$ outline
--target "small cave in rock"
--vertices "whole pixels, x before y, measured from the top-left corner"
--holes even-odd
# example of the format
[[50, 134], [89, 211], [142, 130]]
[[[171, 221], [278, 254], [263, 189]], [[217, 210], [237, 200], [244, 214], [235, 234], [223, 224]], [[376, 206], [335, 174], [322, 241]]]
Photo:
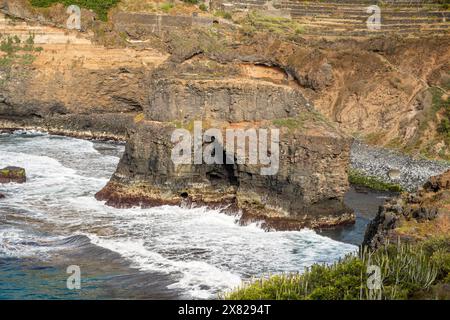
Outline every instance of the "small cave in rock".
[[239, 181], [237, 176], [236, 175], [235, 164], [237, 161], [236, 157], [232, 157], [235, 159], [230, 159], [230, 155], [227, 153], [225, 149], [224, 149], [223, 153], [223, 157], [225, 161], [224, 168], [228, 180], [230, 184], [235, 186], [239, 186]]
[[181, 197], [185, 199], [188, 198], [189, 194], [186, 192], [182, 192], [180, 195]]
[[207, 172], [206, 175], [208, 179], [212, 184], [216, 185], [222, 183], [226, 183], [230, 185], [237, 186], [239, 185], [238, 177], [235, 174], [235, 166], [227, 157], [226, 151], [222, 151], [224, 152], [223, 157], [225, 163], [220, 165], [214, 165], [212, 169]]
[[227, 176], [228, 180], [232, 186], [233, 185], [238, 186], [239, 184], [239, 182], [237, 177], [235, 174], [234, 165], [231, 165], [225, 164], [225, 169], [227, 173]]
[[225, 178], [221, 173], [216, 172], [212, 171], [214, 172], [209, 172], [206, 174], [209, 181], [213, 182], [212, 183], [221, 181], [222, 180]]
[[[222, 145], [221, 148], [223, 153], [221, 159], [222, 164], [214, 164], [206, 173], [206, 177], [213, 185], [217, 185], [223, 183], [235, 186], [239, 185], [237, 176], [235, 174], [235, 167], [234, 163], [236, 163], [237, 159], [229, 158], [233, 156], [228, 154], [225, 149]], [[209, 143], [214, 143], [216, 139], [215, 135], [208, 137]], [[210, 155], [213, 159], [216, 155], [216, 148], [213, 148]]]

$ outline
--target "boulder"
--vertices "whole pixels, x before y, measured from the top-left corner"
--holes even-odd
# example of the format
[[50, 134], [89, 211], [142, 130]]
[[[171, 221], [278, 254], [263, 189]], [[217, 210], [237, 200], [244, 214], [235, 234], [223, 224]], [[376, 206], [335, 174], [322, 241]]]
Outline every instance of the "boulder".
[[2, 169], [0, 169], [0, 183], [9, 183], [13, 182], [14, 183], [25, 183], [26, 181], [26, 173], [25, 169], [18, 167], [9, 166]]
[[438, 215], [439, 212], [437, 208], [433, 207], [429, 208], [430, 207], [419, 207], [418, 209], [413, 211], [412, 213], [412, 217], [418, 221], [424, 221], [431, 220], [435, 219]]
[[450, 170], [440, 175], [432, 177], [426, 182], [424, 186], [424, 190], [430, 192], [437, 192], [441, 190], [446, 190], [450, 189]]
[[432, 177], [417, 192], [411, 193], [405, 193], [387, 201], [380, 207], [377, 215], [368, 225], [366, 229], [363, 245], [371, 248], [376, 249], [388, 241], [399, 237], [403, 240], [410, 240], [417, 236], [416, 231], [414, 233], [402, 231], [400, 235], [396, 230], [397, 228], [404, 227], [407, 222], [417, 223], [416, 227], [427, 225], [432, 225], [445, 210], [441, 208], [443, 199], [448, 199], [450, 184], [450, 170], [440, 175]]

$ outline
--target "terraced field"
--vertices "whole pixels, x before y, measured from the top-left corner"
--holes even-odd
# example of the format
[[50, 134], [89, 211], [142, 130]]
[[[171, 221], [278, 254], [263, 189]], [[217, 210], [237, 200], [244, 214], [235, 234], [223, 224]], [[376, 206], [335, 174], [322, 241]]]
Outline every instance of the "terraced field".
[[422, 35], [426, 34], [441, 35], [448, 35], [450, 23], [450, 10], [445, 10], [443, 6], [432, 1], [407, 0], [395, 1], [388, 1], [381, 5], [381, 30], [368, 30], [366, 22], [371, 14], [366, 12], [368, 7], [377, 1], [365, 0], [335, 0], [324, 2], [285, 0], [268, 2], [264, 0], [226, 0], [224, 6], [236, 11], [257, 10], [281, 10], [291, 15], [293, 19], [305, 25], [305, 33], [312, 35], [345, 36], [364, 36], [376, 34], [395, 33], [403, 35]]

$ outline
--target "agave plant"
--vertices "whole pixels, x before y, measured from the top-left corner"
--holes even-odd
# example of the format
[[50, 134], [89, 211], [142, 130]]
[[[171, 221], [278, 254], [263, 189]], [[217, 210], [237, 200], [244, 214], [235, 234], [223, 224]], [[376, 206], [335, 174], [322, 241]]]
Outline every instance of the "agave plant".
[[[398, 242], [395, 246], [388, 243], [377, 251], [373, 252], [365, 248], [361, 248], [360, 253], [360, 259], [368, 266], [374, 265], [379, 267], [381, 272], [381, 297], [388, 299], [396, 299], [401, 298], [400, 294], [404, 288], [423, 289], [428, 289], [434, 282], [438, 273], [438, 269], [420, 247]], [[373, 294], [370, 290], [366, 290], [365, 298], [373, 298]]]

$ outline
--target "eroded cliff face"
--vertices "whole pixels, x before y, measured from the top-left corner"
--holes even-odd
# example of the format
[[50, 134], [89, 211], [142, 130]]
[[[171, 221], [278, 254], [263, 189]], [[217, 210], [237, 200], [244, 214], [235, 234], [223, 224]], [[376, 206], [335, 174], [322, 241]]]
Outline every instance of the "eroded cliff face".
[[388, 242], [395, 243], [396, 241], [407, 242], [416, 242], [425, 240], [431, 237], [438, 237], [449, 234], [450, 230], [450, 170], [440, 175], [432, 177], [415, 193], [405, 193], [388, 201], [380, 207], [377, 215], [374, 220], [370, 222], [367, 228], [363, 244], [373, 249], [377, 248]]
[[420, 153], [436, 158], [450, 156], [450, 152], [444, 135], [440, 134], [437, 128], [445, 113], [441, 106], [447, 104], [450, 87], [450, 39], [447, 35], [442, 37], [406, 38], [381, 36], [363, 39], [342, 39], [334, 41], [311, 38], [307, 39], [299, 37], [295, 42], [285, 40], [263, 33], [257, 33], [250, 37], [242, 34], [230, 39], [219, 32], [214, 36], [204, 33], [198, 33], [191, 37], [187, 45], [184, 37], [169, 35], [172, 60], [179, 61], [196, 54], [203, 54], [217, 61], [227, 62], [236, 60], [281, 68], [297, 81], [304, 96], [310, 100], [321, 113], [347, 133], [362, 138], [368, 143], [397, 148], [416, 154]]
[[[347, 169], [351, 135], [361, 136], [379, 144], [419, 148], [442, 138], [436, 129], [440, 114], [434, 114], [431, 86], [446, 90], [450, 57], [448, 37], [417, 39], [378, 38], [329, 40], [301, 38], [288, 39], [264, 32], [250, 34], [234, 25], [195, 26], [152, 32], [132, 24], [121, 24], [121, 30], [116, 30], [115, 23], [120, 24], [120, 14], [109, 24], [102, 24], [87, 14], [82, 33], [69, 31], [55, 27], [64, 22], [63, 15], [51, 14], [49, 19], [42, 11], [19, 6], [21, 2], [2, 1], [10, 6], [1, 8], [30, 22], [15, 20], [1, 20], [4, 34], [26, 38], [31, 30], [35, 35], [35, 45], [42, 47], [30, 64], [12, 63], [0, 69], [1, 81], [0, 112], [0, 127], [39, 128], [53, 132], [90, 137], [129, 139], [127, 150], [116, 173], [106, 188], [97, 197], [117, 206], [195, 203], [216, 206], [225, 204], [244, 210], [243, 221], [265, 218], [267, 227], [291, 229], [307, 226], [316, 227], [351, 222], [354, 216], [342, 205], [342, 198], [347, 186]], [[258, 175], [262, 166], [232, 165], [174, 165], [170, 157], [173, 146], [170, 137], [175, 128], [191, 129], [193, 121], [201, 120], [205, 128], [280, 129], [280, 164], [275, 176]], [[445, 154], [449, 151], [444, 142], [434, 154]], [[48, 10], [62, 13], [64, 8], [55, 6]], [[42, 20], [45, 24], [36, 24], [36, 20]]]
[[0, 15], [0, 28], [3, 41], [19, 38], [22, 43], [13, 46], [23, 49], [32, 34], [34, 51], [19, 50], [17, 55], [30, 56], [30, 61], [25, 62], [5, 52], [0, 52], [0, 59], [5, 62], [0, 67], [0, 127], [5, 128], [39, 128], [53, 132], [86, 137], [115, 138], [124, 140], [126, 129], [132, 125], [134, 117], [143, 110], [143, 105], [147, 103], [146, 84], [149, 72], [167, 59], [168, 55], [152, 49], [140, 51], [129, 48], [115, 49], [95, 44], [91, 39], [91, 35], [62, 29], [46, 25], [32, 24]]
[[[412, 153], [420, 153], [433, 158], [450, 158], [447, 137], [438, 130], [439, 125], [446, 116], [440, 105], [448, 104], [450, 73], [450, 38], [444, 35], [437, 37], [410, 38], [390, 36], [325, 40], [318, 37], [304, 37], [300, 35], [288, 39], [265, 32], [249, 32], [231, 24], [177, 26], [177, 16], [171, 16], [174, 23], [153, 33], [152, 28], [144, 28], [150, 17], [140, 14], [111, 13], [111, 23], [103, 24], [90, 15], [83, 12], [82, 26], [86, 32], [72, 34], [77, 41], [88, 40], [87, 49], [80, 46], [68, 49], [80, 54], [68, 55], [63, 77], [56, 74], [50, 79], [60, 79], [58, 86], [55, 90], [61, 87], [80, 87], [89, 94], [86, 100], [72, 89], [65, 92], [75, 92], [69, 101], [61, 101], [64, 105], [73, 101], [81, 108], [97, 108], [99, 104], [105, 107], [102, 112], [127, 112], [140, 109], [147, 99], [146, 82], [148, 72], [167, 59], [175, 63], [180, 63], [196, 55], [201, 55], [220, 63], [240, 62], [278, 68], [287, 73], [298, 85], [304, 96], [311, 101], [318, 110], [348, 134], [362, 138], [369, 143], [397, 148]], [[61, 25], [64, 21], [64, 7], [54, 6], [48, 10], [37, 10], [25, 5], [26, 1], [15, 1], [4, 0], [3, 9], [16, 16]], [[91, 56], [93, 52], [99, 58], [89, 66], [97, 65], [98, 74], [87, 72], [78, 60]], [[36, 64], [41, 71], [52, 75], [55, 63], [51, 60], [44, 64]], [[100, 45], [92, 45], [92, 41], [117, 47], [106, 50]], [[46, 83], [45, 79], [37, 78], [35, 84]], [[51, 33], [64, 35], [61, 30], [53, 29]], [[83, 86], [83, 79], [85, 83], [99, 83], [93, 86]], [[52, 55], [44, 50], [40, 56], [47, 55], [51, 59]], [[73, 73], [74, 80], [66, 76]], [[103, 81], [108, 78], [120, 81]], [[60, 44], [68, 41], [61, 38]], [[56, 48], [49, 47], [50, 52]]]
[[[119, 207], [127, 207], [136, 205], [151, 206], [166, 204], [179, 205], [205, 205], [243, 211], [241, 222], [264, 220], [264, 227], [282, 230], [298, 229], [304, 227], [322, 227], [354, 222], [354, 217], [350, 209], [345, 207], [342, 200], [348, 187], [347, 168], [351, 139], [342, 134], [316, 113], [295, 84], [290, 84], [287, 78], [276, 77], [272, 80], [265, 77], [264, 67], [252, 67], [256, 70], [249, 71], [250, 66], [237, 64], [221, 67], [223, 73], [213, 73], [218, 69], [211, 60], [195, 59], [179, 64], [169, 64], [154, 72], [149, 92], [149, 105], [144, 110], [145, 118], [131, 130], [126, 151], [111, 182], [97, 195], [97, 199], [106, 200], [108, 205]], [[225, 138], [227, 129], [249, 131], [280, 129], [278, 165], [273, 174], [264, 175], [261, 170], [269, 165], [249, 161], [219, 164], [195, 164], [193, 156], [190, 163], [175, 164], [171, 155], [175, 145], [171, 137], [177, 127], [193, 132], [196, 121], [200, 121], [203, 129], [217, 128]], [[225, 157], [237, 159], [237, 149], [229, 150], [225, 141], [220, 140]], [[203, 141], [202, 150], [207, 153], [208, 142]], [[247, 161], [250, 153], [246, 153]]]

